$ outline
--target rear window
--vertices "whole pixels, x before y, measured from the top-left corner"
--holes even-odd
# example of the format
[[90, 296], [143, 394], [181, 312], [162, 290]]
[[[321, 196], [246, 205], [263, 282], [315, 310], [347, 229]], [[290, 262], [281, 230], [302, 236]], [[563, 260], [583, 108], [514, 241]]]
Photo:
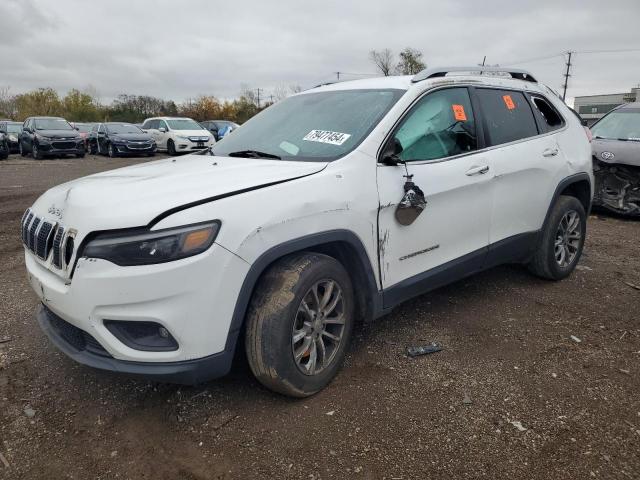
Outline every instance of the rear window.
[[476, 91], [485, 121], [490, 144], [497, 145], [511, 142], [538, 135], [535, 119], [529, 103], [521, 92], [480, 88]]

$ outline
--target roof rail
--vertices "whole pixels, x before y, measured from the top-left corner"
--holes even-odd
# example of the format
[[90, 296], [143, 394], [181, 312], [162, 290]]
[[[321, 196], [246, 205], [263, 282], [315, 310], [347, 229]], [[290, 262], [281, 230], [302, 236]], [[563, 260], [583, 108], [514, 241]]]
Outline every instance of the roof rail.
[[537, 83], [537, 80], [526, 70], [504, 67], [476, 66], [471, 66], [469, 67], [436, 67], [423, 70], [414, 76], [411, 81], [415, 83], [431, 78], [440, 77], [445, 77], [448, 73], [459, 72], [468, 72], [472, 75], [481, 75], [484, 73], [505, 73], [510, 74], [512, 78]]

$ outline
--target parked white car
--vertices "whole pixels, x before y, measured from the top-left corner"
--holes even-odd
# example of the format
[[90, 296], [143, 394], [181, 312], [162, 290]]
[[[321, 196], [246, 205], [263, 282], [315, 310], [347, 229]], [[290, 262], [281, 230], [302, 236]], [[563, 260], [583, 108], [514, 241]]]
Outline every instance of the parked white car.
[[428, 69], [413, 77], [387, 77], [339, 83], [308, 90], [269, 107], [208, 152], [128, 167], [69, 182], [45, 192], [22, 217], [22, 232], [28, 276], [42, 304], [37, 317], [42, 328], [60, 349], [82, 364], [174, 382], [196, 384], [228, 373], [240, 335], [253, 373], [267, 388], [296, 397], [311, 395], [326, 386], [341, 367], [356, 320], [380, 317], [405, 300], [500, 263], [523, 263], [539, 277], [556, 280], [569, 276], [581, 256], [593, 191], [590, 143], [580, 122], [554, 93], [525, 71], [470, 68]]
[[182, 152], [191, 152], [205, 149], [213, 145], [215, 142], [213, 135], [199, 124], [190, 118], [166, 117], [154, 117], [145, 120], [141, 128], [145, 131], [152, 135], [156, 143], [158, 151], [166, 151], [172, 156]]

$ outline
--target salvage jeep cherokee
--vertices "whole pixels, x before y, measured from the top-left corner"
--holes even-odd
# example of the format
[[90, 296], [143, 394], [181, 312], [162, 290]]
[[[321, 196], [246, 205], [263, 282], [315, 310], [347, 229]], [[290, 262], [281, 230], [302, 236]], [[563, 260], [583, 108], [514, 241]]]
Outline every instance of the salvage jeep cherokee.
[[377, 318], [405, 300], [484, 269], [508, 262], [526, 263], [537, 276], [558, 281], [571, 273], [582, 253], [593, 187], [590, 145], [582, 125], [553, 92], [522, 70], [460, 68], [428, 69], [413, 77], [388, 77], [325, 85], [303, 92], [271, 106], [207, 151], [175, 159], [171, 158], [93, 175], [55, 187], [41, 196], [21, 220], [29, 280], [42, 302], [37, 318], [43, 330], [60, 349], [78, 362], [102, 369], [145, 375], [163, 381], [196, 384], [228, 373], [237, 345], [243, 345], [253, 374], [268, 388], [297, 398], [313, 394], [328, 384], [342, 364], [356, 320]]

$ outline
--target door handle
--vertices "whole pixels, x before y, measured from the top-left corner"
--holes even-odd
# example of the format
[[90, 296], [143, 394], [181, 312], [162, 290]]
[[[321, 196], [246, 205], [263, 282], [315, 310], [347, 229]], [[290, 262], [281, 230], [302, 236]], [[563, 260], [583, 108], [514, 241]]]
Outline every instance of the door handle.
[[467, 176], [481, 175], [485, 174], [489, 171], [489, 167], [490, 166], [486, 165], [485, 166], [471, 167], [466, 173]]
[[559, 151], [557, 148], [549, 148], [545, 150], [544, 150], [542, 154], [545, 157], [552, 157], [558, 155]]

